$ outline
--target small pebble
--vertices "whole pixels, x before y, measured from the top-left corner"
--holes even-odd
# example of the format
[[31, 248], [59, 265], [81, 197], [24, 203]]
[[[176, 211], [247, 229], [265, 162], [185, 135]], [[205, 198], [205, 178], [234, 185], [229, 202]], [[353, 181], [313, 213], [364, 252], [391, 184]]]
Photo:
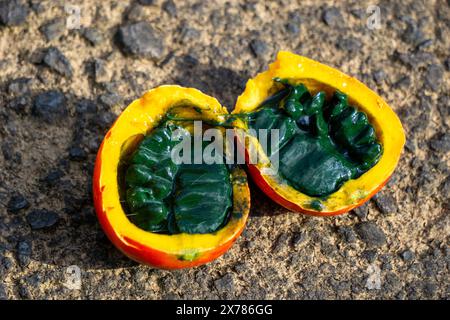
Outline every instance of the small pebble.
[[393, 84], [393, 87], [396, 88], [407, 88], [411, 86], [411, 78], [408, 76], [403, 76]]
[[81, 161], [86, 160], [87, 156], [85, 151], [82, 148], [78, 147], [71, 147], [69, 150], [69, 158], [74, 161]]
[[70, 61], [61, 52], [58, 48], [54, 47], [50, 47], [50, 48], [46, 50], [43, 59], [43, 63], [47, 66], [52, 70], [68, 78], [71, 78], [73, 74], [73, 70]]
[[406, 250], [400, 253], [400, 257], [401, 257], [403, 261], [408, 262], [412, 261], [414, 259], [414, 255], [412, 251], [408, 249], [409, 250]]
[[60, 37], [64, 34], [66, 25], [65, 19], [61, 18], [56, 18], [46, 23], [39, 28], [39, 29], [44, 35], [47, 41], [51, 41]]
[[389, 214], [396, 213], [397, 209], [395, 198], [390, 194], [379, 193], [372, 198], [375, 204], [382, 214]]
[[29, 13], [29, 9], [24, 0], [2, 0], [0, 3], [0, 23], [9, 26], [16, 26], [24, 23]]
[[219, 292], [220, 293], [232, 293], [234, 289], [234, 282], [233, 278], [231, 274], [226, 274], [226, 275], [214, 281], [214, 285], [215, 287]]
[[28, 208], [30, 204], [29, 203], [27, 199], [22, 195], [20, 194], [15, 194], [17, 195], [13, 195], [8, 202], [7, 207], [8, 211], [12, 213], [16, 213], [21, 210], [24, 209]]
[[343, 18], [339, 9], [335, 7], [331, 7], [324, 10], [322, 18], [323, 20], [328, 26], [333, 27], [339, 27], [341, 26], [343, 22]]
[[100, 102], [109, 107], [113, 107], [121, 103], [122, 101], [122, 97], [116, 93], [107, 93], [100, 96]]
[[136, 23], [127, 25], [120, 27], [116, 35], [117, 40], [123, 52], [126, 54], [139, 57], [146, 57], [156, 61], [161, 59], [163, 57], [165, 49], [164, 42], [162, 36], [154, 30], [148, 22], [138, 22]]
[[177, 9], [175, 4], [173, 0], [166, 0], [162, 5], [162, 9], [166, 12], [172, 17], [176, 16], [177, 12]]
[[352, 212], [354, 214], [360, 218], [361, 220], [365, 220], [367, 217], [369, 210], [367, 202], [362, 205], [358, 207], [353, 209]]
[[47, 91], [40, 94], [35, 98], [32, 111], [33, 115], [46, 121], [47, 122], [55, 122], [60, 119], [67, 114], [67, 110], [66, 101], [64, 94], [59, 91], [51, 90], [52, 91]]
[[49, 172], [42, 180], [44, 183], [50, 186], [52, 186], [56, 184], [64, 175], [64, 174], [61, 170], [57, 169]]
[[7, 300], [8, 298], [8, 294], [7, 296], [5, 285], [2, 283], [0, 283], [0, 300]]
[[39, 210], [34, 210], [29, 213], [26, 217], [26, 219], [32, 229], [35, 230], [45, 229], [51, 227], [57, 223], [59, 219], [59, 217], [57, 213], [53, 211], [51, 211], [44, 209], [37, 209]]
[[375, 250], [366, 250], [362, 252], [361, 256], [365, 259], [370, 263], [372, 263], [376, 260], [377, 256], [377, 251]]
[[81, 99], [75, 103], [76, 112], [79, 114], [94, 113], [98, 112], [97, 111], [97, 106], [95, 102], [91, 100], [87, 99]]
[[444, 71], [442, 65], [432, 64], [427, 67], [427, 68], [425, 72], [425, 84], [431, 89], [437, 92], [440, 88], [442, 83]]
[[87, 40], [94, 46], [101, 44], [104, 40], [103, 34], [97, 29], [95, 28], [85, 28], [82, 33], [83, 37]]
[[349, 38], [341, 38], [338, 40], [336, 45], [338, 49], [352, 53], [354, 53], [360, 51], [363, 45], [362, 44], [358, 39], [351, 37]]
[[358, 235], [362, 241], [366, 243], [367, 245], [372, 246], [378, 247], [384, 245], [386, 242], [386, 237], [382, 229], [377, 226], [374, 222], [362, 222], [355, 225], [355, 230]]
[[8, 91], [10, 94], [17, 95], [22, 95], [26, 94], [30, 92], [30, 88], [31, 80], [30, 78], [18, 78], [11, 81], [8, 86]]
[[260, 57], [264, 55], [267, 51], [267, 44], [263, 41], [259, 39], [253, 39], [249, 44], [250, 49], [254, 56], [256, 57]]
[[381, 84], [384, 80], [386, 76], [385, 72], [382, 70], [377, 70], [372, 73], [374, 81], [378, 84]]
[[450, 151], [450, 134], [446, 133], [436, 133], [431, 139], [429, 144], [431, 149], [437, 152], [441, 152], [445, 153]]

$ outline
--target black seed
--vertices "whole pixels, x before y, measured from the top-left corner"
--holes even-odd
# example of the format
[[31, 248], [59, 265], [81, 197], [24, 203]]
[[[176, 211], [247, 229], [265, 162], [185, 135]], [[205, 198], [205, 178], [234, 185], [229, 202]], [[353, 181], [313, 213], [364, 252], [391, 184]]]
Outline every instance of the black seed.
[[15, 213], [23, 209], [28, 208], [30, 204], [29, 203], [25, 197], [20, 194], [15, 194], [17, 195], [13, 195], [8, 202], [7, 207], [8, 211]]
[[163, 57], [165, 48], [163, 38], [153, 29], [149, 23], [145, 22], [140, 22], [131, 24], [120, 27], [116, 35], [118, 43], [124, 53], [130, 55], [149, 58], [153, 60], [159, 60]]
[[356, 232], [363, 242], [370, 246], [376, 246], [376, 247], [384, 245], [386, 242], [386, 238], [384, 233], [381, 228], [378, 227], [375, 223], [371, 222], [361, 222], [354, 227]]
[[26, 218], [27, 221], [33, 230], [36, 230], [43, 229], [51, 227], [56, 224], [59, 219], [59, 217], [57, 213], [53, 211], [51, 211], [44, 209], [37, 209], [39, 210], [34, 210], [29, 213]]
[[2, 0], [0, 3], [0, 23], [9, 26], [13, 26], [21, 24], [25, 21], [28, 15], [29, 11], [27, 6], [23, 0]]
[[69, 61], [65, 56], [65, 55], [61, 53], [59, 49], [55, 47], [51, 47], [45, 51], [43, 59], [43, 63], [48, 66], [51, 70], [56, 72], [66, 77], [71, 78], [73, 73], [73, 69]]
[[67, 110], [66, 101], [64, 94], [59, 91], [51, 90], [40, 94], [35, 98], [32, 111], [33, 115], [46, 121], [47, 122], [55, 122], [60, 119], [67, 114]]

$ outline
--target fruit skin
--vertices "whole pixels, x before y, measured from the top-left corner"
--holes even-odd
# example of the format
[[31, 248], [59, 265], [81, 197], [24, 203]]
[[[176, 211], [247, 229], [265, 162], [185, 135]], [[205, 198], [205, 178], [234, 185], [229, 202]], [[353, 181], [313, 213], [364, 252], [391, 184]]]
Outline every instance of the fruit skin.
[[[245, 172], [239, 168], [235, 168], [231, 171], [233, 184], [233, 210], [229, 221], [226, 226], [212, 234], [183, 234], [169, 235], [152, 233], [140, 229], [129, 221], [120, 203], [118, 180], [118, 169], [120, 161], [124, 155], [130, 152], [131, 147], [137, 144], [143, 136], [147, 132], [157, 125], [159, 120], [174, 106], [181, 107], [184, 116], [194, 115], [210, 120], [223, 121], [221, 114], [226, 114], [226, 109], [219, 104], [217, 100], [202, 93], [195, 89], [176, 86], [162, 86], [149, 91], [141, 98], [131, 103], [121, 114], [107, 133], [99, 149], [94, 169], [93, 184], [93, 193], [95, 207], [100, 224], [110, 240], [119, 250], [132, 259], [144, 264], [163, 269], [178, 269], [201, 265], [216, 259], [228, 250], [244, 229], [250, 208], [250, 195]], [[195, 112], [189, 114], [189, 109], [183, 105], [209, 106], [207, 110], [203, 111], [201, 115]]]
[[[357, 80], [335, 69], [310, 59], [288, 52], [282, 51], [278, 53], [276, 61], [270, 65], [268, 70], [259, 74], [247, 82], [245, 90], [237, 100], [233, 114], [240, 114], [254, 111], [266, 99], [282, 88], [274, 82], [274, 78], [287, 79], [293, 83], [303, 83], [313, 95], [319, 91], [325, 91], [328, 97], [338, 90], [349, 96], [350, 103], [367, 114], [376, 131], [378, 139], [383, 147], [383, 154], [377, 164], [357, 179], [347, 181], [339, 190], [323, 199], [308, 196], [285, 184], [275, 177], [266, 175], [261, 172], [264, 166], [259, 163], [249, 163], [248, 151], [250, 143], [260, 153], [261, 147], [258, 142], [252, 139], [237, 142], [245, 146], [247, 169], [249, 174], [262, 191], [274, 201], [292, 211], [319, 216], [331, 216], [345, 213], [362, 204], [368, 200], [386, 184], [395, 169], [400, 157], [405, 141], [405, 136], [400, 120], [391, 108], [374, 92]], [[245, 121], [237, 120], [235, 126], [245, 131], [247, 127]], [[318, 210], [311, 205], [315, 201], [319, 202], [322, 208]]]

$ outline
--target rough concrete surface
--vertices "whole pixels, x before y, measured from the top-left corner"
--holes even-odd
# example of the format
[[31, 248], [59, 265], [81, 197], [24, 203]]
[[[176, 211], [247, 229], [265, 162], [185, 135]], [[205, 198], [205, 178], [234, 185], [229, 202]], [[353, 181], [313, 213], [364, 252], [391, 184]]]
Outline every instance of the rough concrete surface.
[[[234, 298], [245, 299], [448, 299], [450, 291], [449, 205], [450, 15], [450, 1], [378, 1], [381, 19], [378, 29], [368, 2], [352, 1], [162, 1], [40, 1], [0, 0], [0, 297], [8, 299], [172, 299], [187, 298], [210, 299]], [[398, 167], [389, 184], [366, 206], [343, 216], [328, 218], [316, 218], [290, 212], [272, 202], [252, 184], [252, 211], [246, 230], [231, 249], [219, 259], [202, 267], [172, 272], [153, 269], [133, 262], [116, 250], [105, 236], [96, 219], [92, 204], [91, 179], [97, 148], [109, 126], [128, 103], [152, 87], [173, 83], [195, 87], [217, 98], [231, 110], [248, 79], [264, 69], [280, 49], [290, 50], [333, 66], [361, 80], [381, 95], [400, 114], [407, 136], [407, 143]], [[73, 264], [81, 270], [81, 287], [71, 286], [70, 269]]]

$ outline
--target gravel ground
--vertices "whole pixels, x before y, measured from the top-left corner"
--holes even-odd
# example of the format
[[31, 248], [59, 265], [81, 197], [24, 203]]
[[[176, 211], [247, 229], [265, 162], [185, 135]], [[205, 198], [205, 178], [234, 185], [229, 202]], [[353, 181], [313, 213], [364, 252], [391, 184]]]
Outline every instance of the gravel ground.
[[[378, 28], [373, 28], [367, 9], [369, 4], [356, 1], [174, 1], [40, 1], [0, 0], [0, 298], [13, 299], [177, 299], [181, 298], [298, 299], [448, 299], [450, 291], [449, 207], [450, 95], [450, 1], [379, 1], [381, 21]], [[252, 185], [252, 211], [246, 230], [229, 252], [215, 262], [194, 269], [169, 272], [138, 265], [126, 258], [111, 245], [97, 223], [92, 203], [91, 180], [96, 151], [107, 129], [125, 106], [148, 89], [163, 84], [175, 83], [195, 87], [217, 98], [231, 109], [249, 77], [265, 69], [279, 49], [290, 50], [333, 66], [361, 80], [384, 97], [400, 116], [406, 130], [407, 142], [400, 164], [388, 185], [367, 206], [343, 216], [332, 218], [313, 218], [290, 212], [273, 203]], [[70, 265], [79, 266], [81, 273], [81, 287], [70, 286]]]

